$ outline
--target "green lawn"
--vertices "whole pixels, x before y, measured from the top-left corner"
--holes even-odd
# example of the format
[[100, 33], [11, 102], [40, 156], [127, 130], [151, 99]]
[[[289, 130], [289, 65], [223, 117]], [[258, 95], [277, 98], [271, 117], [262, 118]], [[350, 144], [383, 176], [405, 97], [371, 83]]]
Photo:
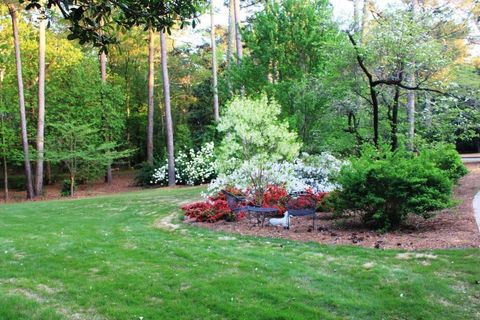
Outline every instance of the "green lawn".
[[341, 247], [222, 234], [207, 230], [184, 226], [168, 230], [168, 223], [157, 223], [161, 218], [175, 213], [174, 224], [179, 222], [179, 204], [198, 197], [200, 188], [161, 189], [90, 199], [26, 203], [0, 206], [0, 319], [162, 319], [480, 319], [480, 285], [474, 282], [480, 280], [480, 250], [444, 250], [407, 254], [396, 251]]

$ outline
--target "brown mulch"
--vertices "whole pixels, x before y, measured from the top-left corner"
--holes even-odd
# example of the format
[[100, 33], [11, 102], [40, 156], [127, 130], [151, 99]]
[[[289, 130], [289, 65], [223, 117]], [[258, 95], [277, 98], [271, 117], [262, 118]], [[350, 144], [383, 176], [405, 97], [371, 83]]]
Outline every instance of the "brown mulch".
[[[134, 177], [135, 173], [132, 169], [127, 171], [113, 171], [113, 182], [110, 184], [106, 184], [103, 179], [92, 183], [79, 185], [74, 197], [62, 197], [60, 193], [62, 186], [62, 182], [58, 182], [54, 184], [45, 186], [44, 189], [44, 195], [33, 199], [34, 201], [38, 201], [60, 199], [73, 199], [97, 196], [138, 190], [142, 189], [134, 185]], [[15, 190], [9, 190], [9, 199], [8, 203], [20, 202], [27, 201], [25, 191]], [[0, 204], [4, 202], [4, 191], [0, 189]]]
[[474, 216], [472, 202], [474, 196], [480, 189], [480, 164], [467, 164], [470, 173], [461, 180], [455, 191], [455, 198], [459, 201], [459, 205], [453, 208], [444, 210], [433, 218], [427, 220], [416, 217], [410, 218], [404, 227], [396, 231], [385, 233], [379, 233], [363, 228], [356, 217], [344, 218], [335, 218], [329, 213], [319, 213], [315, 230], [311, 228], [312, 222], [311, 218], [294, 217], [291, 221], [290, 230], [266, 225], [262, 228], [253, 221], [243, 220], [239, 222], [230, 222], [220, 221], [216, 223], [195, 223], [195, 225], [211, 228], [215, 230], [238, 233], [244, 235], [279, 238], [284, 238], [301, 241], [312, 241], [327, 244], [334, 244], [349, 245], [376, 248], [393, 248], [410, 250], [421, 249], [480, 247], [480, 234]]

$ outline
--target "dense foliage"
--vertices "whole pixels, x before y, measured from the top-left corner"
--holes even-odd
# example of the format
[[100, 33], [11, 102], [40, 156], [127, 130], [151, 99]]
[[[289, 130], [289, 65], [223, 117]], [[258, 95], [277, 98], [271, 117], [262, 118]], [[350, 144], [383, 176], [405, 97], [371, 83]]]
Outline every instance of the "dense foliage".
[[[28, 134], [26, 143], [30, 148], [33, 169], [39, 162], [36, 143], [39, 139], [39, 31], [41, 18], [47, 18], [49, 25], [46, 34], [46, 75], [45, 156], [58, 154], [57, 135], [61, 125], [87, 127], [96, 133], [89, 146], [110, 145], [118, 157], [108, 157], [107, 161], [90, 161], [91, 165], [79, 171], [81, 182], [101, 178], [109, 166], [138, 168], [144, 161], [136, 182], [143, 185], [164, 185], [168, 177], [165, 171], [167, 122], [162, 73], [157, 69], [159, 53], [159, 30], [168, 29], [166, 44], [171, 98], [177, 181], [180, 185], [207, 183], [218, 175], [210, 190], [217, 191], [227, 185], [262, 190], [267, 184], [284, 185], [290, 193], [310, 187], [317, 191], [331, 191], [337, 187], [330, 176], [339, 170], [341, 161], [332, 166], [317, 161], [331, 156], [338, 160], [358, 155], [364, 145], [388, 143], [394, 149], [406, 147], [411, 151], [422, 150], [433, 143], [454, 143], [459, 150], [478, 152], [480, 138], [479, 63], [467, 40], [472, 39], [468, 25], [477, 22], [479, 4], [472, 1], [463, 1], [441, 8], [434, 2], [424, 2], [416, 11], [407, 3], [379, 6], [377, 1], [371, 1], [365, 13], [340, 22], [335, 15], [336, 2], [324, 0], [283, 0], [263, 2], [241, 1], [240, 12], [248, 17], [241, 20], [239, 38], [233, 26], [214, 25], [213, 42], [216, 46], [219, 83], [217, 87], [221, 118], [215, 122], [213, 110], [212, 45], [206, 40], [212, 26], [190, 29], [206, 11], [205, 1], [76, 1], [69, 7], [65, 1], [29, 1], [6, 3], [16, 8]], [[24, 186], [19, 176], [24, 156], [20, 139], [16, 63], [12, 42], [12, 22], [10, 13], [2, 4], [0, 12], [0, 157], [5, 174], [2, 185]], [[69, 156], [46, 159], [45, 182], [62, 181], [70, 173], [66, 164]], [[147, 124], [149, 103], [153, 102], [153, 157], [148, 158]], [[154, 31], [150, 41], [153, 46], [153, 97], [148, 96], [149, 29]], [[458, 157], [448, 175], [456, 181], [463, 172]], [[102, 80], [99, 59], [103, 50], [106, 54], [106, 75]], [[425, 161], [446, 164], [444, 159], [422, 152]], [[208, 142], [216, 147], [201, 155], [197, 154]], [[256, 8], [247, 13], [246, 5]]]
[[352, 160], [350, 164], [343, 167], [337, 181], [341, 187], [329, 197], [329, 202], [338, 214], [347, 211], [360, 214], [366, 224], [373, 224], [376, 228], [389, 229], [398, 228], [405, 219], [411, 214], [427, 218], [434, 216], [436, 211], [446, 208], [453, 204], [451, 198], [453, 186], [458, 177], [465, 174], [465, 169], [462, 164], [458, 166], [458, 154], [454, 152], [443, 153], [449, 150], [444, 147], [422, 152], [417, 156], [402, 150], [392, 151], [388, 148], [379, 150], [370, 147], [364, 149], [360, 157]]

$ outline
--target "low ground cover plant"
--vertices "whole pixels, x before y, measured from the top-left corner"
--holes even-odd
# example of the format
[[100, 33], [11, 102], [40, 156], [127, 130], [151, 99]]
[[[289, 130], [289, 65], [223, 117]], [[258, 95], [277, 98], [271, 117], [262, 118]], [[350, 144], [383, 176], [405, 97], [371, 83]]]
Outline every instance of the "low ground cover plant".
[[352, 160], [350, 164], [343, 167], [337, 179], [340, 188], [330, 195], [328, 202], [338, 215], [348, 212], [352, 212], [361, 215], [365, 225], [385, 230], [398, 228], [410, 213], [425, 218], [432, 218], [437, 211], [454, 205], [452, 197], [453, 186], [460, 176], [465, 174], [466, 170], [460, 162], [458, 153], [451, 151], [450, 147], [441, 146], [427, 151], [421, 151], [419, 156], [401, 149], [394, 152], [387, 148], [377, 149], [373, 147], [365, 147], [360, 157]]

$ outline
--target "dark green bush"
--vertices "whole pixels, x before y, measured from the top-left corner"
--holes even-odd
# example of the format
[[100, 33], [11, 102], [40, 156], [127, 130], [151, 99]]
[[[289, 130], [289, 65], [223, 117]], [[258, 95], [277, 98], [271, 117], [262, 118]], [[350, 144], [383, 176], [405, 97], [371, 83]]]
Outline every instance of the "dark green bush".
[[152, 181], [152, 177], [155, 169], [160, 167], [159, 163], [154, 163], [153, 165], [146, 162], [144, 162], [138, 166], [138, 169], [136, 173], [135, 180], [135, 184], [138, 186], [145, 186], [143, 187], [155, 185], [150, 181]]
[[[63, 180], [62, 188], [60, 192], [60, 195], [63, 197], [67, 197], [71, 196], [71, 184], [70, 180]], [[74, 192], [77, 190], [77, 186], [78, 185], [74, 184]]]
[[425, 161], [434, 163], [436, 167], [444, 171], [453, 182], [457, 183], [459, 179], [468, 173], [467, 169], [464, 165], [460, 156], [453, 145], [440, 144], [432, 149], [427, 149], [421, 152], [421, 156]]
[[453, 183], [443, 171], [436, 167], [436, 163], [432, 161], [427, 161], [425, 156], [417, 156], [402, 150], [394, 152], [387, 149], [379, 150], [370, 147], [363, 150], [360, 158], [352, 160], [350, 165], [345, 166], [337, 179], [342, 189], [334, 193], [329, 197], [328, 202], [334, 208], [337, 213], [342, 213], [347, 210], [361, 214], [365, 223], [384, 230], [398, 228], [409, 214], [414, 214], [426, 218], [433, 216], [435, 211], [446, 208], [452, 205], [452, 195]]

